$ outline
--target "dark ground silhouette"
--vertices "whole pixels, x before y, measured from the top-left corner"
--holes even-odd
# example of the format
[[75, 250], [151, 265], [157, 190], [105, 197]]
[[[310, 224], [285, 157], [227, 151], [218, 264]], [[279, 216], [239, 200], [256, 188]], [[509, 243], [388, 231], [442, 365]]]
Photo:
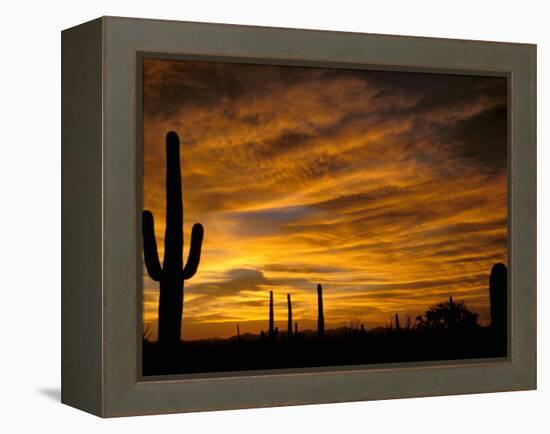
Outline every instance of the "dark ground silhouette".
[[322, 340], [318, 340], [316, 331], [309, 330], [294, 336], [290, 340], [283, 335], [274, 340], [256, 335], [244, 334], [239, 337], [183, 342], [178, 346], [165, 352], [156, 342], [143, 341], [143, 375], [156, 375], [292, 368], [403, 362], [502, 357], [506, 356], [506, 347], [491, 328], [477, 326], [470, 328], [428, 328], [400, 329], [378, 328], [367, 331], [344, 329], [329, 329]]

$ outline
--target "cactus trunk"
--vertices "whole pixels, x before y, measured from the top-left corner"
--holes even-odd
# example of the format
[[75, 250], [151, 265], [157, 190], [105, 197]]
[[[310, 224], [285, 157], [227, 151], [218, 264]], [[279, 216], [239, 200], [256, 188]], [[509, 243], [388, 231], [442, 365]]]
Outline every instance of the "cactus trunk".
[[183, 268], [183, 207], [180, 165], [179, 139], [176, 133], [170, 131], [166, 138], [166, 226], [163, 264], [161, 269], [159, 260], [154, 228], [154, 221], [152, 212], [145, 210], [142, 215], [142, 221], [144, 256], [145, 263], [149, 276], [154, 280], [159, 282], [160, 289], [158, 313], [158, 343], [164, 346], [180, 343], [184, 290], [184, 281], [193, 277], [197, 270], [200, 260], [203, 235], [203, 227], [199, 224], [195, 224], [192, 229], [191, 242], [187, 263]]
[[318, 337], [322, 339], [324, 336], [325, 326], [324, 322], [323, 301], [322, 287], [319, 283], [317, 287], [318, 303], [318, 328], [317, 326]]
[[287, 331], [289, 340], [290, 339], [292, 339], [292, 307], [291, 298], [290, 294], [287, 294], [287, 300], [288, 316], [288, 320], [287, 327], [288, 331]]
[[395, 328], [396, 330], [400, 330], [400, 324], [399, 315], [397, 314], [395, 314]]
[[506, 350], [507, 330], [507, 267], [501, 263], [497, 263], [492, 268], [489, 281], [490, 309], [491, 317], [491, 327], [497, 339], [498, 344], [504, 354]]
[[274, 320], [273, 299], [273, 291], [270, 291], [269, 312], [269, 337], [273, 339], [275, 335], [274, 330]]

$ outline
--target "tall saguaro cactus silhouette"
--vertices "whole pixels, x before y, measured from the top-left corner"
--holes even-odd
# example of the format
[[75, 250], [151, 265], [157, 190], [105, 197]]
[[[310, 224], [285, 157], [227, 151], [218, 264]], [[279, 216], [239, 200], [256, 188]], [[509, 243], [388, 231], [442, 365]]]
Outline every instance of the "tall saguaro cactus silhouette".
[[269, 333], [268, 337], [273, 339], [275, 337], [274, 326], [274, 319], [273, 298], [273, 291], [270, 291], [269, 312]]
[[507, 327], [507, 268], [503, 263], [498, 263], [492, 266], [489, 282], [490, 307], [491, 319], [491, 327], [494, 331], [503, 347], [505, 348]]
[[292, 340], [292, 328], [293, 324], [292, 319], [292, 308], [291, 295], [287, 293], [287, 305], [288, 315], [287, 330], [288, 338]]
[[184, 288], [184, 280], [188, 280], [194, 276], [199, 266], [204, 229], [200, 223], [195, 224], [192, 229], [190, 249], [185, 267], [183, 265], [183, 206], [180, 164], [179, 138], [175, 132], [169, 132], [166, 137], [166, 225], [164, 245], [164, 256], [162, 268], [160, 264], [154, 230], [154, 221], [153, 214], [146, 209], [142, 214], [142, 222], [144, 257], [146, 268], [151, 279], [159, 282], [160, 290], [158, 313], [158, 343], [164, 346], [180, 343]]
[[324, 337], [324, 329], [325, 331], [324, 323], [323, 300], [323, 296], [321, 283], [317, 285], [318, 307], [318, 325], [317, 330], [319, 339]]

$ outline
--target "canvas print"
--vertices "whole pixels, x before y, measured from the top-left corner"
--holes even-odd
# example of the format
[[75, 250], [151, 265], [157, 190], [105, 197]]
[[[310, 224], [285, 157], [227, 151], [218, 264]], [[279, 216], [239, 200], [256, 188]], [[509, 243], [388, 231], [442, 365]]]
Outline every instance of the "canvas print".
[[508, 81], [506, 77], [416, 72], [152, 58], [142, 59], [140, 132], [143, 152], [140, 251], [142, 263], [140, 358], [143, 376], [279, 370], [416, 362], [483, 359], [507, 356], [508, 193], [507, 182]]

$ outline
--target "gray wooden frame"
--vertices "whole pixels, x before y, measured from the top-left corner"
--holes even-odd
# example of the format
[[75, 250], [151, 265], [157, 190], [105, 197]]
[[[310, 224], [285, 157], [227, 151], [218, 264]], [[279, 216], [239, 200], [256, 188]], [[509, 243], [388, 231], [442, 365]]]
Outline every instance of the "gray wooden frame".
[[[62, 31], [62, 402], [103, 417], [318, 403], [421, 396], [536, 389], [536, 45], [242, 26], [105, 17]], [[499, 75], [509, 76], [509, 265], [510, 325], [508, 358], [402, 364], [280, 370], [141, 379], [138, 356], [141, 338], [139, 329], [141, 274], [139, 224], [141, 157], [139, 143], [138, 64], [144, 53], [192, 58], [236, 59], [249, 62]]]

